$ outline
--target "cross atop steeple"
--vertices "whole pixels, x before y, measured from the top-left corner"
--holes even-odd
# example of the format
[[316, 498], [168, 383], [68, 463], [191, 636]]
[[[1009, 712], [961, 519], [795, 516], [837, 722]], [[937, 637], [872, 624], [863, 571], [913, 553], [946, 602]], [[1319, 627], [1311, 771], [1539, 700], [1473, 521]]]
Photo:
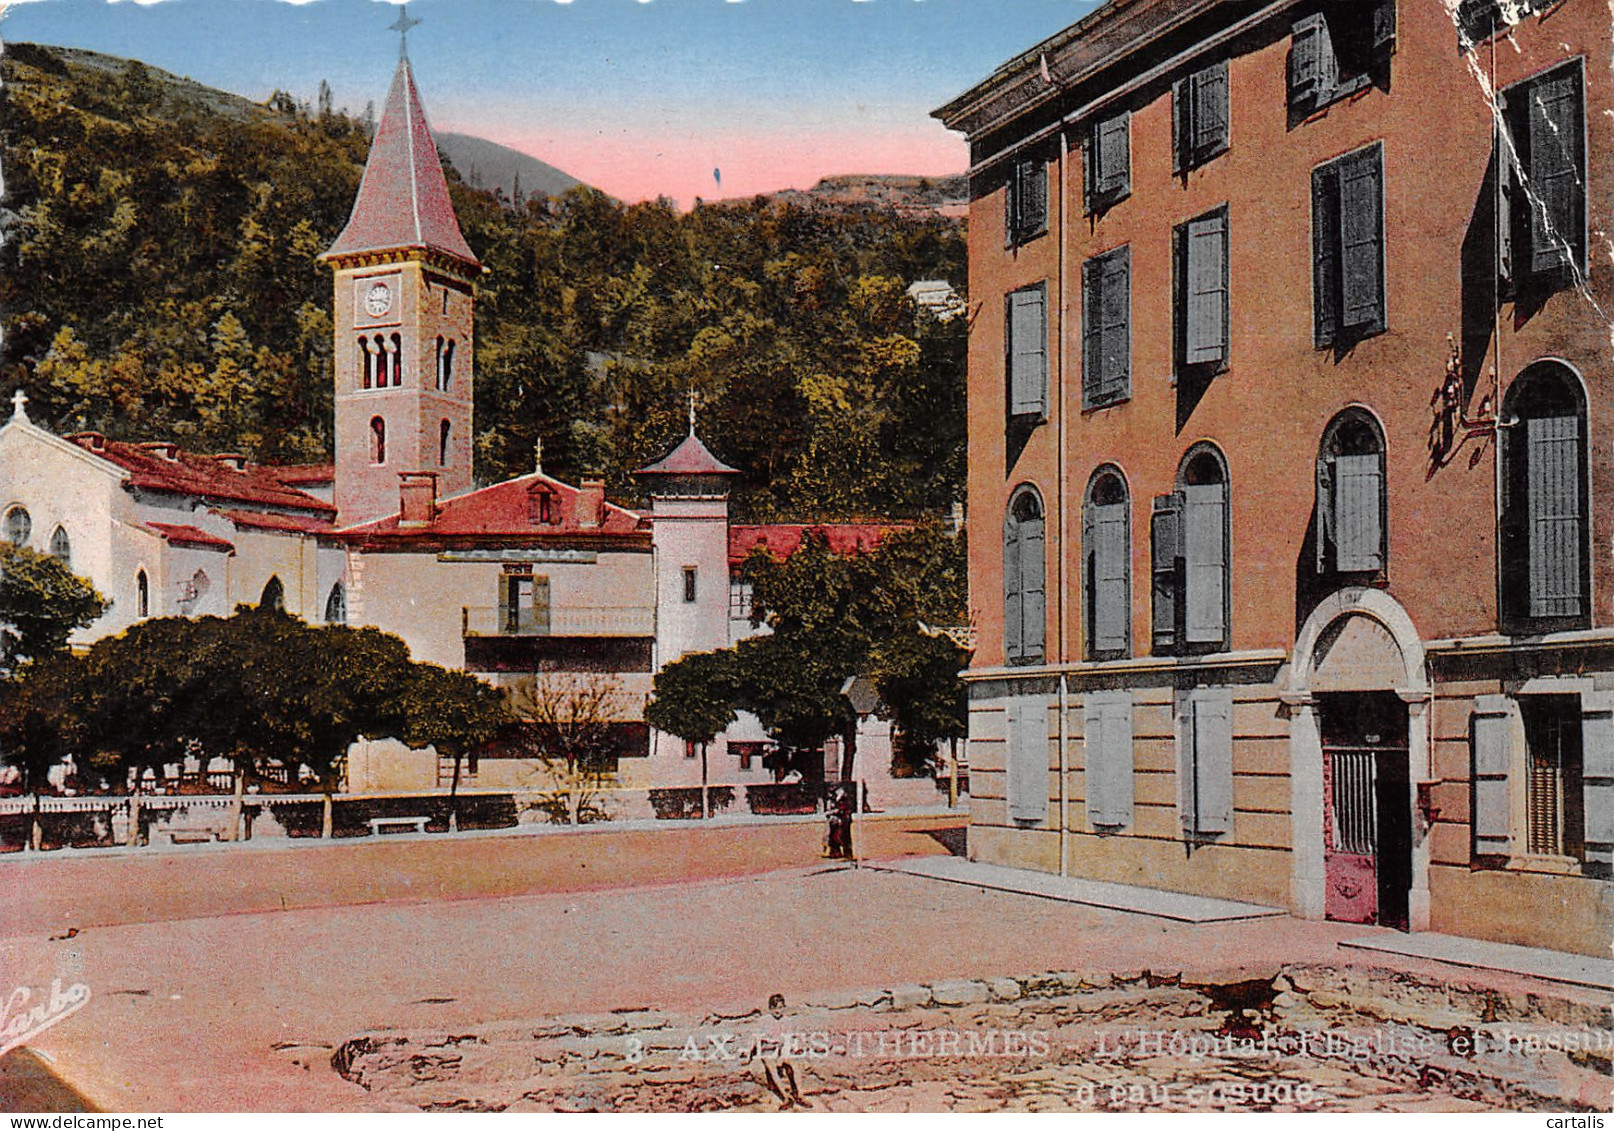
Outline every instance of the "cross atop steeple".
[[421, 19], [409, 17], [407, 10], [407, 3], [400, 6], [398, 20], [388, 29], [400, 32], [400, 58], [407, 58], [407, 31], [421, 23]]
[[24, 390], [19, 387], [14, 393], [12, 400], [14, 411], [13, 419], [27, 422], [28, 418], [25, 407], [28, 398]]

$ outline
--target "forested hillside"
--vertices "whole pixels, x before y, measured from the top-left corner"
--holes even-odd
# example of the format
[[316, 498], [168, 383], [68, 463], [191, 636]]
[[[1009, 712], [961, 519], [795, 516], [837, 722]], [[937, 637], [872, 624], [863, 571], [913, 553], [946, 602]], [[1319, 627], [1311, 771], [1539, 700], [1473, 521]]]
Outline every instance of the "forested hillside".
[[[528, 470], [541, 435], [546, 470], [565, 476], [603, 471], [617, 497], [632, 498], [631, 469], [660, 455], [684, 428], [687, 389], [700, 397], [703, 436], [745, 475], [736, 510], [747, 516], [839, 517], [941, 510], [962, 493], [964, 322], [918, 318], [904, 291], [916, 279], [945, 278], [963, 291], [964, 249], [960, 222], [910, 208], [779, 200], [701, 206], [686, 214], [663, 202], [625, 206], [589, 188], [518, 202], [471, 188], [449, 172], [466, 239], [488, 266], [477, 311], [477, 475], [487, 482]], [[262, 107], [131, 62], [12, 43], [4, 54], [0, 136], [5, 148], [7, 239], [0, 250], [1, 384], [28, 388], [32, 415], [60, 432], [90, 427], [124, 439], [174, 438], [201, 451], [241, 451], [264, 461], [308, 461], [329, 456], [331, 403], [330, 271], [316, 260], [346, 221], [367, 152], [369, 125], [321, 104], [307, 107], [279, 95]]]

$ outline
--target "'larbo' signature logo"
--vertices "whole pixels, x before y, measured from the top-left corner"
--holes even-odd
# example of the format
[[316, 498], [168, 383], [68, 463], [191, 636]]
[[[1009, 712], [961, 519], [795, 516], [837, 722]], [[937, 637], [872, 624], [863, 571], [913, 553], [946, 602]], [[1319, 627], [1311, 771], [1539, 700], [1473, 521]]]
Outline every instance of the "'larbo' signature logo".
[[90, 999], [90, 988], [82, 983], [75, 983], [64, 988], [61, 978], [52, 980], [48, 998], [42, 994], [39, 1003], [30, 1006], [34, 991], [25, 986], [15, 988], [0, 1010], [0, 1056], [82, 1009]]

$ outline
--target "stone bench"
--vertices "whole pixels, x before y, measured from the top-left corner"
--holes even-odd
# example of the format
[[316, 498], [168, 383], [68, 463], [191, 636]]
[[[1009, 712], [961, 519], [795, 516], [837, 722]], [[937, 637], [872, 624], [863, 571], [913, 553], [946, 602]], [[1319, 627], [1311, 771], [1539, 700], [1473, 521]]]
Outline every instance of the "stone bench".
[[403, 828], [407, 827], [412, 828], [414, 832], [421, 834], [426, 833], [426, 828], [429, 818], [425, 816], [405, 816], [403, 817], [391, 817], [373, 818], [368, 821], [371, 835], [382, 836], [382, 829], [392, 827]]
[[174, 845], [187, 844], [210, 843], [219, 838], [219, 834], [211, 830], [195, 829], [175, 829], [166, 831], [170, 841]]

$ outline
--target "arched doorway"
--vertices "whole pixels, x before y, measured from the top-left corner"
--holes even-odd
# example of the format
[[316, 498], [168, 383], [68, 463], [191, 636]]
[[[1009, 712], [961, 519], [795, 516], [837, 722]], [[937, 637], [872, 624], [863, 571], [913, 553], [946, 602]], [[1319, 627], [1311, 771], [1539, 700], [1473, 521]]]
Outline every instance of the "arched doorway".
[[1421, 643], [1405, 610], [1382, 590], [1354, 586], [1331, 595], [1310, 615], [1298, 636], [1285, 700], [1289, 707], [1294, 855], [1293, 894], [1296, 912], [1307, 917], [1425, 929], [1428, 922], [1428, 848], [1416, 805], [1419, 783], [1429, 777], [1428, 688]]

